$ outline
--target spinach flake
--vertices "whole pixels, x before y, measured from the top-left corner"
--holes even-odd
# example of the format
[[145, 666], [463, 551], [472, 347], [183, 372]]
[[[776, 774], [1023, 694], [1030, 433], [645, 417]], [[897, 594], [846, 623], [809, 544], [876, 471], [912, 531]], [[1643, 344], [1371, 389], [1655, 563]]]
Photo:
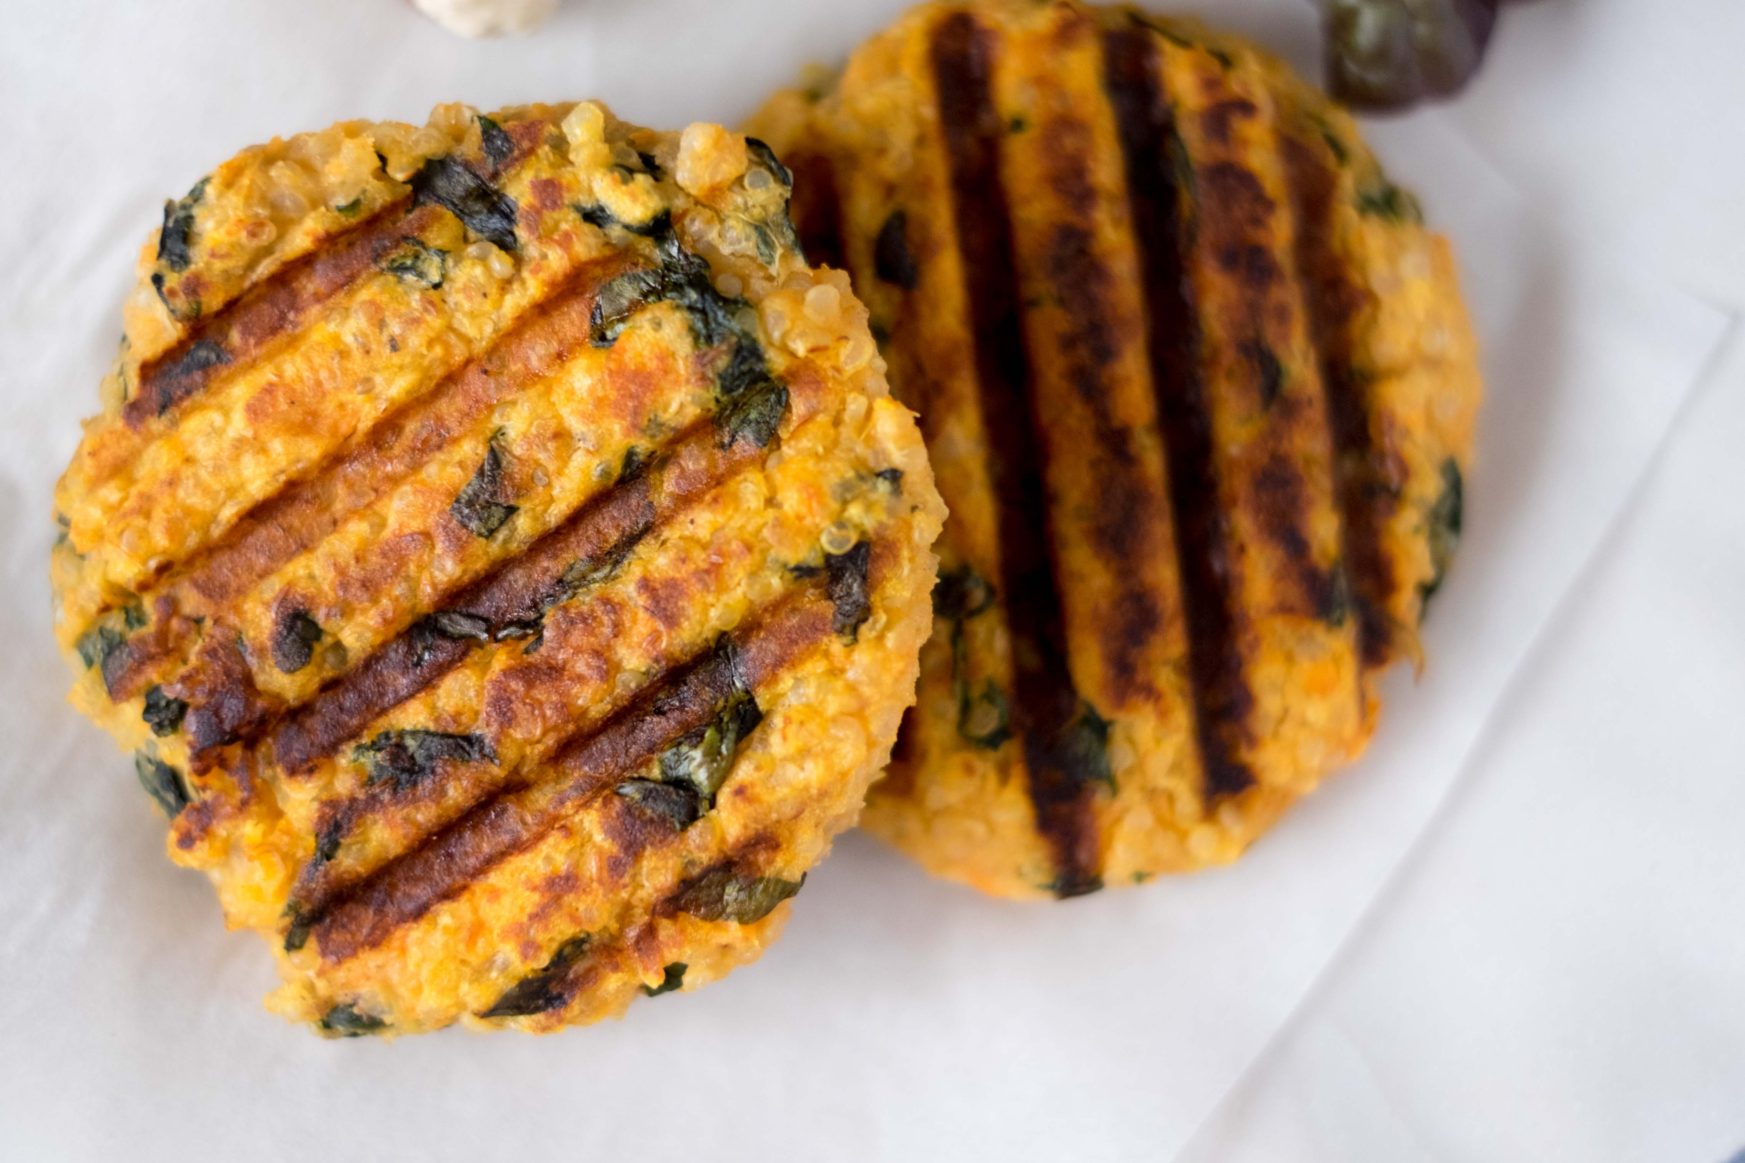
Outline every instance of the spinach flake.
[[357, 1009], [354, 1003], [342, 1003], [331, 1008], [319, 1019], [318, 1026], [322, 1032], [340, 1037], [358, 1037], [382, 1033], [388, 1028], [388, 1023], [383, 1018], [365, 1013]]
[[210, 179], [201, 178], [181, 200], [166, 201], [156, 260], [177, 273], [184, 272], [191, 263], [191, 251], [195, 209], [202, 200]]
[[542, 968], [513, 985], [488, 1009], [478, 1016], [488, 1019], [534, 1015], [562, 1007], [569, 999], [570, 994], [564, 987], [569, 970], [586, 954], [591, 938], [585, 934], [564, 942]]
[[719, 865], [685, 881], [669, 902], [672, 909], [707, 921], [730, 921], [741, 924], [750, 924], [764, 918], [781, 903], [797, 893], [805, 880], [792, 881], [777, 877], [764, 877], [741, 874], [732, 865]]
[[745, 142], [749, 154], [757, 165], [771, 174], [782, 186], [791, 189], [793, 184], [793, 176], [791, 170], [782, 163], [773, 149], [765, 142], [755, 137], [747, 136]]
[[121, 631], [108, 624], [101, 624], [88, 631], [78, 639], [75, 648], [84, 666], [88, 668], [100, 666], [124, 643], [125, 637]]
[[1416, 198], [1409, 192], [1382, 177], [1378, 184], [1359, 190], [1357, 194], [1357, 208], [1361, 214], [1399, 223], [1419, 224], [1423, 222], [1422, 210]]
[[1079, 713], [1046, 744], [1059, 768], [1080, 784], [1102, 783], [1113, 789], [1115, 782], [1106, 751], [1111, 723], [1101, 717], [1090, 704], [1081, 702]]
[[671, 302], [686, 311], [696, 342], [706, 348], [732, 343], [717, 377], [718, 406], [714, 416], [721, 448], [728, 448], [743, 440], [763, 448], [773, 439], [789, 404], [789, 391], [769, 370], [761, 345], [736, 319], [744, 300], [726, 297], [714, 288], [707, 263], [668, 235], [656, 247], [660, 265], [626, 272], [608, 281], [598, 292], [590, 320], [591, 342], [598, 347], [610, 347], [640, 309], [657, 302]]
[[155, 736], [164, 737], [175, 733], [180, 727], [188, 708], [186, 701], [166, 695], [160, 685], [153, 684], [147, 691], [144, 697], [143, 719]]
[[935, 617], [958, 621], [980, 614], [992, 606], [994, 598], [994, 588], [974, 569], [966, 565], [940, 573], [932, 595]]
[[625, 272], [609, 280], [599, 290], [591, 315], [591, 342], [597, 347], [610, 347], [637, 310], [656, 302], [671, 301], [686, 311], [699, 344], [710, 348], [739, 333], [734, 316], [744, 301], [726, 297], [714, 288], [706, 260], [684, 249], [675, 237], [669, 235], [657, 244], [658, 265]]
[[572, 207], [584, 221], [603, 230], [618, 228], [639, 236], [654, 238], [661, 238], [671, 233], [672, 225], [670, 210], [663, 208], [644, 223], [628, 223], [614, 215], [601, 204], [578, 203], [571, 203]]
[[968, 682], [962, 681], [957, 682], [958, 709], [957, 730], [962, 738], [973, 745], [986, 749], [996, 749], [1012, 737], [1010, 707], [1004, 693], [992, 678], [985, 680], [982, 690], [972, 695]]
[[1434, 572], [1429, 580], [1420, 585], [1420, 607], [1425, 606], [1441, 586], [1458, 546], [1463, 531], [1464, 511], [1464, 491], [1462, 474], [1458, 462], [1450, 456], [1442, 465], [1443, 489], [1427, 514], [1427, 538]]
[[135, 755], [135, 770], [140, 785], [168, 817], [175, 818], [191, 801], [192, 797], [179, 771], [174, 767], [141, 751]]
[[682, 831], [700, 818], [704, 810], [696, 789], [690, 786], [647, 779], [625, 780], [616, 787], [616, 793], [645, 814], [666, 820], [675, 831]]
[[664, 967], [662, 980], [658, 985], [652, 986], [645, 985], [641, 987], [645, 996], [654, 997], [681, 989], [683, 980], [689, 965], [683, 962], [674, 962]]
[[480, 615], [458, 610], [443, 610], [430, 615], [429, 622], [432, 629], [443, 637], [456, 640], [488, 641], [491, 637], [490, 621]]
[[724, 449], [742, 441], [748, 441], [756, 447], [766, 447], [777, 433], [790, 401], [787, 387], [770, 377], [751, 390], [727, 397], [714, 414], [719, 444]]
[[390, 783], [396, 791], [406, 791], [430, 778], [442, 762], [472, 763], [484, 761], [496, 764], [497, 756], [488, 739], [481, 735], [444, 733], [422, 729], [397, 729], [382, 732], [369, 741], [354, 748], [352, 761], [364, 764], [367, 770], [366, 784]]
[[519, 508], [510, 501], [504, 474], [503, 456], [494, 436], [478, 469], [450, 506], [450, 512], [458, 523], [480, 538], [489, 538], [499, 530]]
[[833, 630], [850, 642], [856, 641], [859, 627], [870, 617], [871, 609], [868, 588], [868, 577], [870, 562], [870, 543], [862, 539], [842, 554], [825, 554], [826, 590], [834, 608]]
[[728, 776], [739, 745], [762, 722], [763, 714], [752, 693], [736, 684], [734, 691], [722, 703], [709, 723], [685, 735], [661, 753], [658, 763], [661, 784], [689, 788], [696, 798], [699, 812], [713, 808], [716, 794]]
[[518, 242], [515, 230], [519, 209], [514, 200], [491, 185], [464, 164], [449, 156], [428, 159], [409, 181], [416, 205], [434, 203], [442, 206], [457, 217], [473, 233], [506, 251], [517, 251]]
[[337, 856], [346, 830], [346, 821], [336, 818], [321, 824], [315, 833], [315, 843], [312, 855], [312, 863], [318, 865], [329, 862]]
[[325, 636], [322, 628], [306, 610], [297, 607], [282, 614], [276, 623], [271, 644], [271, 652], [275, 664], [281, 672], [288, 674], [298, 672], [311, 661], [314, 646]]
[[484, 154], [491, 163], [493, 171], [501, 169], [512, 156], [515, 150], [514, 140], [496, 120], [480, 113], [477, 118], [481, 133], [481, 143]]
[[448, 252], [425, 243], [416, 237], [406, 236], [400, 240], [400, 246], [381, 261], [380, 269], [408, 283], [434, 290], [440, 288], [446, 275]]

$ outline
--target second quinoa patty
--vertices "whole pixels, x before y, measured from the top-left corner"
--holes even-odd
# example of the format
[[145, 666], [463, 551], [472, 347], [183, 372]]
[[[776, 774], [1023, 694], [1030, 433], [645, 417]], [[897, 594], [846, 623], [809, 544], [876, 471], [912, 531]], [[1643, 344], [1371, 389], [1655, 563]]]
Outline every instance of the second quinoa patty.
[[1448, 243], [1423, 228], [1414, 199], [1388, 181], [1345, 114], [1249, 44], [1134, 10], [1032, 0], [981, 0], [919, 7], [857, 50], [839, 75], [775, 96], [751, 122], [796, 172], [796, 225], [814, 260], [845, 265], [870, 309], [898, 395], [917, 409], [950, 514], [917, 708], [908, 717], [889, 777], [875, 788], [865, 823], [938, 873], [1008, 896], [1068, 896], [1233, 859], [1295, 799], [1363, 749], [1375, 724], [1375, 674], [1399, 657], [1417, 660], [1417, 626], [1457, 541], [1480, 377]]
[[863, 310], [841, 273], [810, 270], [792, 240], [788, 173], [765, 146], [707, 124], [669, 135], [636, 128], [590, 103], [477, 113], [444, 105], [426, 126], [351, 122], [241, 152], [169, 207], [143, 254], [120, 357], [56, 498], [63, 535], [52, 560], [59, 638], [79, 671], [73, 700], [133, 752], [139, 782], [170, 818], [170, 857], [212, 877], [228, 920], [271, 939], [285, 980], [271, 1007], [332, 1035], [417, 1032], [451, 1024], [543, 1030], [617, 1014], [638, 994], [693, 988], [756, 956], [783, 921], [786, 901], [858, 810], [913, 695], [943, 512], [911, 413], [889, 396]]

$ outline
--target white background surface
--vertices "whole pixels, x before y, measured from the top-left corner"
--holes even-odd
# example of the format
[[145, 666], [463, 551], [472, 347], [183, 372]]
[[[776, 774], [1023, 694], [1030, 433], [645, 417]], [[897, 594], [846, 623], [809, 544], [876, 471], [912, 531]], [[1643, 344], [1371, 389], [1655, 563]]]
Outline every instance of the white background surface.
[[[1541, 0], [1507, 14], [1489, 72], [1461, 104], [1377, 126], [1378, 147], [1459, 243], [1492, 379], [1464, 551], [1429, 626], [1430, 671], [1396, 677], [1376, 747], [1232, 870], [1056, 906], [1011, 907], [929, 880], [873, 842], [852, 836], [807, 885], [785, 939], [758, 965], [711, 989], [636, 1006], [627, 1021], [541, 1040], [453, 1033], [392, 1043], [323, 1043], [261, 1011], [271, 963], [255, 938], [224, 933], [205, 882], [162, 860], [161, 827], [111, 744], [65, 708], [45, 610], [50, 491], [111, 352], [133, 257], [163, 201], [244, 143], [354, 115], [418, 119], [438, 99], [492, 104], [598, 95], [645, 124], [738, 119], [807, 60], [836, 58], [902, 4], [573, 1], [534, 38], [475, 45], [449, 37], [392, 0], [157, 0], [150, 4], [0, 0], [0, 409], [0, 643], [0, 1159], [543, 1158], [1398, 1160], [1724, 1160], [1745, 1144], [1745, 336], [1745, 80], [1737, 66], [1745, 9], [1737, 0]], [[1312, 65], [1314, 20], [1303, 0], [1209, 0], [1193, 5]]]

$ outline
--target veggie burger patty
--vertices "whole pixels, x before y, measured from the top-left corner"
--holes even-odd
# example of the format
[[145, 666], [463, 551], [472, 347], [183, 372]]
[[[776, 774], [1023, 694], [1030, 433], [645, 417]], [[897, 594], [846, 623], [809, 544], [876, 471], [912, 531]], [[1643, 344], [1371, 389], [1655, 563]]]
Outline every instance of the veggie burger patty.
[[459, 105], [438, 107], [427, 125], [351, 122], [243, 151], [167, 208], [126, 308], [123, 348], [56, 498], [63, 533], [52, 560], [58, 635], [79, 670], [73, 700], [134, 752], [139, 781], [170, 817], [170, 857], [212, 877], [228, 920], [272, 939], [285, 981], [271, 1008], [333, 1034], [416, 1032], [452, 1024], [544, 1030], [619, 1013], [636, 994], [697, 986], [756, 956], [782, 923], [786, 900], [857, 812], [914, 692], [943, 511], [912, 415], [889, 395], [864, 312], [841, 273], [808, 269], [787, 217], [791, 176], [764, 145], [707, 124], [655, 134], [589, 104], [513, 108], [485, 117]]
[[865, 823], [936, 872], [1005, 896], [1070, 895], [1233, 859], [1295, 799], [1364, 748], [1377, 717], [1376, 674], [1401, 656], [1418, 660], [1417, 628], [1460, 534], [1463, 487], [1481, 384], [1449, 246], [1424, 228], [1415, 199], [1386, 179], [1347, 115], [1249, 44], [1132, 10], [1030, 0], [921, 6], [856, 51], [838, 76], [776, 95], [751, 122], [796, 171], [795, 219], [812, 259], [847, 267], [871, 312], [897, 394], [917, 410], [949, 511], [917, 708], [907, 717], [890, 775], [873, 790]]

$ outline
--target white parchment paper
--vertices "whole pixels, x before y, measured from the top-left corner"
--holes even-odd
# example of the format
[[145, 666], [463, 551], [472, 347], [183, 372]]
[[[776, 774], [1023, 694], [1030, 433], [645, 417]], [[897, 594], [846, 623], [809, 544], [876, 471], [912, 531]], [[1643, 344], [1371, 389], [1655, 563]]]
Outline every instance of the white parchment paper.
[[[6, 579], [0, 634], [0, 1157], [25, 1159], [460, 1158], [1091, 1159], [1169, 1158], [1267, 1047], [1416, 840], [1508, 695], [1510, 678], [1617, 511], [1720, 335], [1723, 316], [1649, 272], [1579, 245], [1445, 112], [1421, 113], [1378, 129], [1379, 149], [1458, 243], [1492, 382], [1468, 504], [1468, 540], [1428, 626], [1429, 671], [1394, 676], [1380, 735], [1366, 760], [1315, 797], [1234, 869], [1053, 906], [1014, 907], [933, 881], [871, 840], [851, 836], [807, 884], [785, 938], [761, 963], [708, 990], [635, 1006], [628, 1020], [543, 1040], [455, 1033], [395, 1042], [321, 1042], [259, 1008], [274, 974], [257, 938], [225, 933], [207, 884], [163, 860], [161, 823], [110, 741], [64, 706], [65, 673], [48, 637], [46, 566], [52, 488], [111, 353], [134, 254], [169, 196], [245, 143], [350, 116], [420, 117], [439, 99], [492, 104], [603, 95], [625, 116], [655, 124], [738, 119], [807, 60], [836, 58], [902, 6], [890, 3], [573, 2], [533, 38], [475, 44], [452, 39], [394, 0], [160, 0], [148, 5], [10, 3], [0, 35], [0, 159], [0, 556]], [[1303, 60], [1314, 58], [1312, 13], [1297, 0], [1229, 0], [1197, 6]]]

